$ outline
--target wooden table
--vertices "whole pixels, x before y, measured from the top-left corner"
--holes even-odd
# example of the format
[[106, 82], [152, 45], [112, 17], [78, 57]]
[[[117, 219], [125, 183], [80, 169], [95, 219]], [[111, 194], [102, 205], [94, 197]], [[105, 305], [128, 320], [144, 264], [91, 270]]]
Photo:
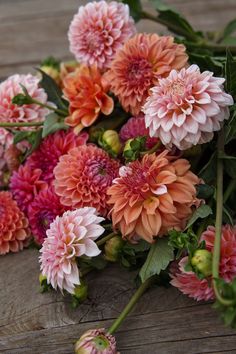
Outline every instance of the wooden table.
[[[53, 292], [40, 294], [38, 290], [38, 254], [36, 250], [29, 249], [17, 254], [11, 254], [0, 258], [0, 353], [19, 354], [65, 354], [73, 353], [73, 343], [85, 330], [96, 327], [108, 327], [120, 312], [134, 291], [133, 274], [114, 266], [100, 273], [94, 272], [89, 275], [90, 290], [89, 299], [75, 311], [70, 307], [69, 299]], [[121, 353], [142, 354], [167, 354], [236, 353], [236, 336], [235, 331], [225, 328], [210, 304], [197, 303], [184, 296], [176, 289], [158, 287], [145, 294], [132, 313], [117, 333], [118, 346]], [[42, 59], [51, 54], [62, 59], [70, 59], [66, 34], [71, 19], [79, 4], [84, 4], [88, 1], [68, 0], [0, 0], [0, 78], [17, 72], [26, 73]], [[236, 0], [172, 0], [167, 2], [173, 4], [187, 16], [194, 26], [206, 30], [211, 30], [222, 26], [236, 15]], [[164, 31], [161, 27], [144, 20], [138, 25], [140, 30], [151, 31]]]

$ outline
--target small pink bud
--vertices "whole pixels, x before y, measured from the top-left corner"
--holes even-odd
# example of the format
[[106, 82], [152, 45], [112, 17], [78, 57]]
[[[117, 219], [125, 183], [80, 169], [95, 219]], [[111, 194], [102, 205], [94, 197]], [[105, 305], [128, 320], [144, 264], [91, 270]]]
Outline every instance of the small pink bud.
[[89, 330], [84, 333], [76, 343], [75, 346], [75, 353], [78, 354], [119, 354], [117, 351], [116, 346], [116, 342], [115, 337], [105, 332], [105, 329], [96, 329], [92, 330]]

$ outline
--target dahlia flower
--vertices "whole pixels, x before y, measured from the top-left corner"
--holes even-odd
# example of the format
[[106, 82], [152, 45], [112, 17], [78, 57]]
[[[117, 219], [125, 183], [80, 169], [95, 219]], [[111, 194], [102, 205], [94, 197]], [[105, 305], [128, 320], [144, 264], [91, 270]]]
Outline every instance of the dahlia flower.
[[213, 138], [213, 132], [220, 130], [223, 121], [229, 118], [229, 111], [228, 106], [233, 105], [233, 100], [231, 96], [225, 93], [223, 88], [224, 78], [213, 77], [213, 73], [206, 71], [202, 73], [197, 65], [191, 65], [188, 69], [183, 68], [181, 71], [172, 70], [168, 77], [160, 79], [156, 85], [151, 90], [151, 95], [147, 100], [143, 108], [146, 126], [149, 130], [150, 136], [159, 138], [165, 146], [171, 147], [172, 144], [182, 150], [188, 149], [194, 145], [205, 143], [209, 141]]
[[190, 165], [188, 161], [184, 159], [179, 159], [173, 162], [169, 161], [167, 155], [168, 151], [165, 151], [158, 155], [154, 154], [146, 154], [141, 161], [136, 160], [120, 168], [119, 177], [113, 181], [113, 185], [109, 188], [107, 193], [110, 197], [108, 201], [112, 208], [110, 213], [112, 218], [114, 228], [120, 229], [123, 237], [135, 242], [136, 236], [142, 238], [151, 243], [154, 241], [154, 237], [158, 236], [162, 236], [170, 229], [174, 228], [179, 230], [184, 228], [187, 220], [192, 213], [192, 206], [196, 198], [196, 192], [195, 185], [199, 183], [198, 177], [189, 171]]
[[[184, 270], [184, 265], [188, 262], [188, 258], [184, 257], [179, 263], [177, 271], [171, 272], [171, 278], [172, 276], [171, 284], [176, 287], [182, 292], [187, 295], [197, 300], [209, 300], [215, 298], [214, 291], [211, 284], [212, 279], [210, 276], [206, 279], [200, 280], [193, 271], [188, 272]], [[222, 226], [221, 245], [221, 250], [220, 261], [219, 274], [221, 278], [228, 282], [232, 281], [236, 276], [236, 226], [232, 227], [228, 225]], [[213, 226], [209, 226], [206, 231], [202, 235], [200, 241], [205, 241], [207, 250], [213, 253], [215, 234], [215, 229]]]
[[100, 215], [106, 216], [109, 210], [107, 202], [108, 197], [106, 193], [109, 186], [111, 186], [113, 179], [118, 176], [119, 164], [116, 160], [110, 158], [108, 154], [104, 150], [92, 145], [71, 149], [67, 155], [63, 155], [60, 159], [58, 164], [54, 170], [55, 180], [54, 184], [56, 193], [60, 196], [60, 200], [63, 205], [74, 208], [78, 208], [86, 206], [90, 206], [95, 207]]
[[88, 137], [88, 133], [84, 132], [76, 136], [73, 131], [68, 131], [60, 130], [53, 134], [47, 136], [41, 143], [38, 149], [31, 154], [27, 160], [27, 164], [31, 167], [32, 171], [36, 169], [41, 169], [41, 179], [46, 182], [50, 184], [54, 179], [53, 171], [59, 160], [60, 156], [64, 155], [71, 149], [78, 146], [86, 144]]
[[146, 142], [146, 147], [147, 149], [151, 149], [158, 141], [158, 139], [156, 138], [152, 138], [149, 136], [149, 132], [145, 125], [144, 115], [140, 115], [136, 117], [131, 117], [127, 122], [127, 123], [123, 125], [119, 133], [120, 138], [123, 143], [130, 139], [136, 138], [140, 136], [145, 136], [147, 137]]
[[179, 70], [184, 67], [188, 59], [184, 46], [179, 44], [175, 44], [173, 38], [168, 36], [159, 37], [157, 34], [137, 34], [126, 42], [124, 46], [118, 51], [112, 63], [111, 68], [105, 76], [111, 85], [111, 89], [118, 98], [125, 111], [129, 111], [135, 116], [139, 114], [144, 103], [149, 94], [149, 89], [157, 83], [159, 78], [168, 76], [169, 72], [173, 69]]
[[51, 222], [58, 216], [60, 216], [68, 209], [60, 203], [60, 198], [55, 194], [53, 186], [41, 191], [37, 194], [32, 202], [29, 206], [28, 213], [29, 221], [32, 233], [37, 243], [42, 244], [46, 236], [46, 231], [50, 226]]
[[11, 193], [2, 191], [0, 194], [0, 211], [1, 209], [0, 218], [0, 255], [6, 254], [10, 252], [17, 252], [23, 249], [23, 247], [28, 245], [30, 236], [28, 225], [28, 220], [20, 210], [16, 202], [12, 198]]
[[[19, 75], [17, 74], [10, 77], [0, 84], [0, 121], [7, 122], [32, 122], [36, 121], [38, 122], [43, 121], [45, 117], [49, 112], [49, 110], [43, 107], [33, 104], [24, 104], [23, 106], [19, 106], [12, 103], [12, 99], [17, 95], [23, 92], [21, 85], [25, 87], [32, 98], [37, 100], [45, 104], [47, 103], [47, 95], [43, 88], [39, 88], [39, 78], [30, 74], [26, 75]], [[30, 127], [19, 127], [18, 130], [28, 130]]]
[[74, 128], [76, 133], [80, 132], [85, 127], [87, 127], [93, 124], [101, 113], [108, 115], [113, 111], [114, 105], [113, 99], [107, 95], [108, 86], [99, 71], [95, 66], [89, 67], [83, 65], [73, 73], [66, 76], [63, 82], [64, 87], [63, 92], [65, 97], [69, 102], [69, 111], [70, 115], [65, 119], [65, 123]]
[[4, 184], [4, 180], [3, 182], [4, 176], [4, 172], [7, 167], [7, 163], [5, 154], [6, 150], [10, 147], [13, 142], [13, 135], [5, 129], [4, 128], [0, 128], [0, 185]]
[[115, 337], [111, 335], [106, 333], [105, 329], [101, 328], [102, 329], [95, 329], [86, 331], [75, 344], [75, 353], [78, 354], [119, 354], [117, 351], [116, 346], [116, 342]]
[[47, 188], [47, 184], [42, 180], [42, 171], [39, 169], [32, 170], [27, 163], [23, 166], [22, 164], [19, 168], [18, 171], [14, 171], [11, 177], [10, 182], [10, 189], [14, 197], [22, 211], [28, 214], [28, 208], [40, 190]]
[[54, 289], [58, 288], [62, 291], [65, 290], [73, 294], [75, 286], [76, 285], [80, 284], [79, 271], [75, 258], [85, 255], [89, 257], [94, 257], [101, 253], [94, 241], [104, 232], [104, 228], [98, 224], [105, 219], [98, 217], [94, 208], [88, 207], [71, 211], [66, 211], [61, 217], [57, 216], [55, 220], [50, 224], [50, 228], [46, 232], [47, 236], [40, 251], [42, 253], [40, 259], [42, 275], [46, 276], [48, 284], [50, 283]]
[[105, 69], [109, 67], [117, 50], [121, 48], [128, 38], [135, 34], [136, 32], [134, 21], [130, 16], [128, 6], [114, 1], [108, 3], [105, 1], [93, 2], [88, 3], [86, 6], [80, 6], [78, 12], [74, 17], [69, 29], [68, 35], [70, 43], [70, 49], [78, 61], [90, 66], [96, 64], [101, 69]]

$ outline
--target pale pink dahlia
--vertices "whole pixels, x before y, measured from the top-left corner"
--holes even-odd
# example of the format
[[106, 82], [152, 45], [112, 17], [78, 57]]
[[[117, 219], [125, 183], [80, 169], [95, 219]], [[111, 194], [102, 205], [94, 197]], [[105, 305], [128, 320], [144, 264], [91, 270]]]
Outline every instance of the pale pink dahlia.
[[[176, 287], [182, 292], [187, 295], [197, 300], [207, 300], [214, 299], [215, 295], [212, 286], [212, 278], [210, 277], [206, 279], [200, 280], [193, 271], [188, 272], [183, 269], [188, 260], [186, 256], [179, 263], [177, 271], [172, 272], [171, 277], [172, 277], [171, 284]], [[232, 281], [236, 276], [236, 226], [232, 227], [228, 225], [222, 226], [221, 245], [220, 270], [219, 273], [221, 278], [228, 282]], [[205, 241], [207, 250], [213, 253], [215, 234], [215, 229], [213, 226], [209, 226], [206, 231], [202, 235], [200, 241]]]
[[87, 5], [79, 7], [78, 13], [74, 17], [71, 23], [68, 34], [70, 45], [70, 49], [78, 61], [90, 65], [96, 64], [99, 69], [105, 69], [109, 67], [118, 49], [120, 49], [127, 39], [136, 33], [134, 22], [134, 20], [130, 17], [128, 4], [126, 5], [113, 1], [109, 3], [105, 1], [93, 2], [89, 2]]
[[59, 160], [60, 156], [66, 154], [71, 149], [78, 146], [86, 144], [88, 139], [88, 135], [85, 131], [77, 136], [72, 130], [68, 131], [60, 130], [55, 133], [48, 136], [42, 141], [38, 149], [31, 154], [27, 160], [27, 164], [29, 165], [32, 170], [39, 169], [42, 171], [41, 178], [44, 181], [50, 184], [54, 179], [53, 171]]
[[94, 208], [88, 207], [65, 212], [61, 217], [57, 216], [55, 220], [51, 223], [50, 228], [46, 231], [47, 236], [40, 251], [42, 253], [40, 257], [41, 269], [43, 275], [46, 276], [48, 284], [51, 284], [54, 289], [58, 288], [62, 291], [64, 289], [72, 294], [76, 285], [80, 284], [79, 271], [75, 258], [85, 255], [89, 257], [95, 257], [101, 252], [94, 241], [104, 232], [104, 228], [98, 224], [105, 219], [98, 217]]
[[42, 171], [39, 169], [32, 170], [26, 162], [25, 166], [21, 165], [18, 171], [14, 171], [10, 181], [10, 188], [13, 195], [18, 204], [22, 211], [28, 214], [28, 208], [34, 199], [37, 194], [43, 189], [47, 189], [47, 185], [42, 179]]
[[212, 139], [214, 131], [220, 130], [223, 121], [229, 118], [229, 111], [228, 106], [233, 105], [233, 99], [230, 95], [225, 93], [223, 88], [224, 78], [214, 77], [212, 72], [206, 71], [202, 73], [197, 65], [191, 65], [188, 69], [183, 68], [179, 72], [172, 70], [168, 77], [159, 80], [155, 87], [150, 90], [151, 94], [144, 105], [143, 110], [145, 117], [146, 126], [149, 130], [150, 136], [154, 137], [158, 137], [165, 146], [170, 147], [174, 145], [181, 150], [185, 150], [195, 145], [205, 143]]
[[90, 206], [95, 207], [100, 215], [106, 216], [109, 210], [109, 207], [107, 203], [108, 197], [106, 193], [109, 186], [111, 186], [113, 179], [118, 176], [119, 168], [119, 162], [109, 157], [109, 155], [103, 150], [93, 145], [86, 145], [70, 150], [67, 155], [62, 156], [54, 170], [55, 180], [54, 184], [56, 193], [60, 196], [61, 203], [66, 206], [74, 208], [80, 208], [86, 206]]
[[52, 222], [57, 216], [61, 216], [68, 208], [62, 205], [59, 198], [55, 193], [52, 186], [46, 189], [41, 191], [37, 194], [32, 202], [29, 206], [28, 212], [28, 216], [31, 229], [34, 237], [37, 243], [42, 244], [46, 236], [46, 231], [50, 226]]
[[110, 334], [106, 333], [105, 329], [104, 328], [100, 328], [98, 329], [94, 329], [86, 331], [75, 344], [75, 354], [119, 354], [117, 351], [116, 345], [116, 341], [115, 337]]
[[[47, 95], [43, 88], [39, 88], [39, 78], [30, 74], [26, 75], [19, 75], [17, 74], [10, 77], [0, 84], [0, 121], [7, 122], [31, 122], [35, 121], [39, 122], [44, 120], [45, 116], [49, 113], [49, 110], [34, 104], [28, 104], [21, 106], [16, 105], [12, 103], [12, 99], [17, 95], [23, 92], [21, 85], [23, 85], [27, 90], [30, 96], [35, 99], [45, 104], [47, 103]], [[30, 129], [26, 127], [22, 128], [23, 127], [15, 129], [24, 130]]]

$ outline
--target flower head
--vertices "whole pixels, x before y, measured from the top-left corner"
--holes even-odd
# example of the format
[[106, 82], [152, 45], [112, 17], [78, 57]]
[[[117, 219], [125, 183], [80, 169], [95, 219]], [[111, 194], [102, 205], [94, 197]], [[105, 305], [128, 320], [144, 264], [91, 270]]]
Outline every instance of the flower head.
[[27, 160], [27, 164], [29, 165], [32, 170], [39, 169], [42, 171], [41, 175], [41, 179], [46, 182], [50, 184], [54, 179], [53, 171], [59, 160], [60, 156], [64, 155], [71, 149], [78, 146], [86, 144], [88, 137], [88, 133], [84, 132], [76, 136], [73, 131], [68, 131], [60, 130], [53, 134], [48, 135], [41, 143], [38, 149], [31, 154]]
[[[43, 107], [33, 104], [24, 104], [23, 106], [19, 106], [12, 103], [12, 99], [17, 95], [23, 92], [22, 85], [26, 88], [29, 94], [32, 98], [37, 100], [45, 104], [47, 103], [47, 95], [43, 88], [39, 88], [39, 78], [30, 74], [26, 75], [19, 75], [17, 74], [10, 77], [6, 80], [0, 84], [0, 121], [9, 122], [32, 122], [36, 121], [38, 122], [43, 121], [45, 117], [49, 112], [49, 110]], [[21, 130], [25, 130], [30, 129], [26, 127], [15, 128]]]
[[108, 115], [113, 111], [114, 103], [112, 98], [107, 95], [108, 87], [107, 83], [102, 78], [102, 76], [99, 71], [95, 66], [91, 67], [81, 66], [74, 72], [66, 76], [63, 82], [64, 87], [63, 92], [65, 97], [69, 102], [69, 111], [70, 115], [66, 118], [65, 122], [74, 129], [77, 133], [85, 127], [92, 125], [101, 113]]
[[[200, 280], [194, 272], [190, 271], [185, 271], [184, 266], [188, 263], [188, 259], [189, 258], [185, 257], [179, 262], [177, 270], [171, 272], [171, 278], [172, 276], [171, 284], [176, 287], [182, 292], [187, 295], [197, 300], [206, 300], [214, 299], [215, 295], [211, 283], [212, 277]], [[219, 274], [221, 278], [228, 282], [232, 281], [236, 276], [236, 226], [232, 227], [228, 225], [222, 226], [221, 245], [220, 266], [219, 270]], [[205, 241], [207, 250], [213, 253], [215, 234], [215, 229], [213, 226], [209, 226], [206, 231], [202, 235], [200, 241]]]
[[144, 156], [141, 161], [136, 160], [120, 168], [120, 177], [115, 180], [107, 192], [110, 197], [108, 201], [112, 208], [111, 213], [114, 228], [119, 228], [124, 238], [132, 239], [136, 235], [152, 244], [154, 237], [163, 235], [170, 229], [174, 228], [179, 229], [183, 229], [187, 220], [192, 213], [192, 208], [196, 195], [196, 191], [195, 186], [199, 181], [196, 175], [189, 171], [190, 166], [187, 160], [179, 159], [173, 162], [169, 161], [166, 150], [158, 156], [154, 154]]
[[78, 354], [118, 354], [116, 347], [116, 342], [115, 337], [111, 335], [106, 333], [105, 329], [101, 328], [102, 329], [98, 329], [90, 330], [86, 331], [75, 344], [75, 353]]
[[166, 77], [172, 69], [178, 70], [185, 66], [188, 58], [183, 45], [175, 44], [173, 38], [166, 36], [160, 37], [156, 34], [137, 34], [126, 42], [124, 46], [118, 51], [112, 63], [111, 68], [107, 74], [107, 78], [111, 85], [111, 89], [116, 96], [118, 96], [119, 100], [126, 111], [130, 111], [135, 116], [139, 114], [144, 103], [149, 94], [149, 89], [157, 83], [160, 77]]
[[74, 208], [78, 208], [86, 206], [90, 206], [95, 207], [100, 215], [106, 216], [109, 210], [107, 202], [108, 197], [106, 193], [109, 186], [111, 186], [113, 179], [118, 176], [119, 164], [116, 160], [110, 158], [108, 154], [103, 150], [92, 145], [71, 149], [67, 155], [63, 155], [60, 159], [58, 165], [54, 168], [55, 180], [54, 184], [56, 193], [60, 196], [60, 200], [63, 205]]
[[24, 246], [28, 245], [30, 236], [30, 232], [28, 226], [28, 221], [17, 205], [17, 204], [13, 199], [11, 193], [2, 191], [0, 194], [0, 255], [6, 254], [10, 252], [17, 252], [23, 249]]
[[38, 244], [42, 244], [46, 236], [46, 231], [50, 226], [50, 225], [57, 216], [60, 216], [68, 209], [60, 203], [60, 198], [55, 194], [53, 186], [41, 191], [37, 194], [32, 202], [29, 206], [28, 215], [31, 229], [34, 237]]
[[224, 92], [223, 88], [224, 78], [213, 77], [213, 73], [206, 71], [201, 73], [197, 65], [193, 65], [186, 69], [184, 68], [180, 71], [172, 70], [168, 77], [160, 79], [156, 85], [151, 90], [151, 94], [143, 108], [146, 126], [149, 130], [150, 136], [159, 138], [164, 145], [170, 147], [174, 145], [182, 150], [188, 149], [194, 145], [205, 143], [209, 141], [213, 138], [213, 132], [220, 130], [222, 122], [229, 117], [229, 111], [228, 106], [232, 105], [233, 101], [232, 97]]
[[58, 288], [62, 291], [64, 289], [70, 293], [74, 293], [75, 284], [76, 285], [80, 284], [79, 273], [78, 267], [76, 262], [76, 258], [85, 255], [91, 257], [97, 256], [100, 252], [95, 242], [94, 241], [104, 232], [104, 228], [98, 224], [105, 219], [96, 216], [96, 209], [89, 207], [88, 207], [65, 212], [61, 217], [57, 216], [55, 220], [50, 224], [50, 228], [46, 232], [47, 236], [40, 251], [42, 253], [40, 259], [42, 275], [47, 277], [47, 282], [51, 284], [54, 289]]
[[40, 190], [47, 188], [47, 184], [42, 180], [42, 170], [38, 169], [32, 170], [27, 163], [23, 166], [22, 164], [19, 168], [18, 171], [14, 171], [11, 177], [10, 182], [10, 188], [12, 193], [20, 208], [24, 212], [28, 215], [28, 208]]
[[96, 64], [101, 69], [105, 69], [109, 67], [117, 50], [120, 49], [127, 39], [131, 37], [136, 31], [134, 21], [129, 14], [129, 6], [113, 1], [109, 3], [105, 1], [94, 2], [90, 2], [85, 6], [80, 6], [78, 12], [74, 17], [71, 23], [68, 34], [70, 43], [70, 49], [78, 61], [90, 66]]
[[5, 129], [4, 128], [0, 128], [0, 185], [3, 185], [4, 183], [4, 173], [7, 168], [6, 151], [12, 145], [13, 141], [13, 134], [9, 132]]
[[121, 139], [124, 143], [130, 139], [136, 138], [142, 136], [146, 136], [147, 138], [146, 143], [146, 147], [147, 149], [151, 149], [158, 141], [158, 139], [156, 138], [152, 138], [149, 136], [149, 132], [145, 125], [144, 115], [140, 115], [136, 117], [131, 117], [127, 122], [121, 129], [119, 134]]

